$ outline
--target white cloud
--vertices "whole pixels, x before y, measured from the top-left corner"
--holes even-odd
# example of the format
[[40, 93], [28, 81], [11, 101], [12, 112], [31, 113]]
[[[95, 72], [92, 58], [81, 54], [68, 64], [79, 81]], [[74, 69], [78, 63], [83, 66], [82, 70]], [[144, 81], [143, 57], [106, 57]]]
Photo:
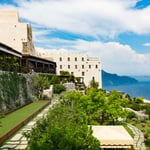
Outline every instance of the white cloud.
[[[70, 51], [71, 50], [78, 52], [80, 52], [99, 57], [102, 63], [103, 68], [107, 71], [117, 73], [124, 74], [141, 75], [150, 74], [149, 65], [150, 67], [150, 54], [139, 54], [129, 46], [114, 42], [105, 43], [98, 41], [88, 42], [90, 41], [79, 40], [73, 41], [56, 38], [46, 38], [45, 36], [51, 29], [68, 31], [76, 34], [80, 34], [98, 37], [99, 40], [99, 36], [112, 38], [117, 35], [124, 32], [133, 32], [137, 34], [150, 34], [150, 7], [138, 10], [134, 9], [133, 8], [138, 0], [73, 0], [32, 0], [28, 1], [22, 0], [18, 0], [18, 7], [16, 7], [9, 5], [0, 5], [0, 9], [12, 9], [17, 8], [19, 11], [19, 16], [34, 23], [34, 40], [37, 42], [41, 42], [43, 46], [47, 45], [50, 49], [59, 48], [57, 50], [61, 51], [63, 49]], [[42, 27], [40, 26], [46, 27], [46, 31], [40, 29], [40, 31], [35, 29]], [[145, 43], [145, 46], [149, 46], [149, 43]]]
[[150, 43], [144, 43], [143, 46], [147, 46], [150, 47]]
[[74, 0], [76, 1], [70, 0], [32, 0], [28, 1], [18, 0], [18, 7], [20, 14], [20, 16], [24, 18], [32, 21], [38, 24], [49, 28], [53, 28], [70, 32], [75, 33], [87, 35], [91, 35], [96, 37], [100, 35], [108, 37], [113, 37], [118, 34], [124, 32], [131, 31], [129, 32], [134, 32], [139, 34], [150, 33], [150, 7], [145, 8], [141, 10], [132, 9], [138, 0]]
[[[148, 75], [150, 74], [150, 70], [148, 69], [150, 65], [150, 53], [148, 54], [139, 54], [129, 46], [127, 45], [123, 45], [119, 43], [113, 42], [104, 43], [97, 41], [90, 42], [81, 40], [77, 40], [79, 41], [72, 41], [72, 45], [68, 45], [68, 48], [65, 49], [68, 51], [80, 53], [84, 53], [89, 55], [90, 56], [95, 56], [99, 57], [101, 62], [102, 62], [102, 68], [107, 71], [113, 73], [118, 73], [122, 75]], [[55, 51], [61, 51], [61, 49], [55, 49]], [[54, 51], [54, 49], [52, 50], [48, 50], [50, 51]]]

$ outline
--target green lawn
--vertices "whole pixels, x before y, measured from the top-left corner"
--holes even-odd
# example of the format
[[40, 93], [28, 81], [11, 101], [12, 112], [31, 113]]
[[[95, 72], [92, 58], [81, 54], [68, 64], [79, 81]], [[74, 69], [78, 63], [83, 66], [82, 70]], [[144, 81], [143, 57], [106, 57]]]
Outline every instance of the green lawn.
[[124, 123], [124, 128], [125, 128], [132, 138], [134, 138], [134, 135], [131, 129], [125, 124]]
[[11, 113], [0, 120], [0, 136], [4, 135], [6, 133], [13, 128], [18, 124], [28, 117], [35, 112], [40, 108], [48, 102], [42, 102], [44, 101], [40, 102], [32, 103], [16, 111]]

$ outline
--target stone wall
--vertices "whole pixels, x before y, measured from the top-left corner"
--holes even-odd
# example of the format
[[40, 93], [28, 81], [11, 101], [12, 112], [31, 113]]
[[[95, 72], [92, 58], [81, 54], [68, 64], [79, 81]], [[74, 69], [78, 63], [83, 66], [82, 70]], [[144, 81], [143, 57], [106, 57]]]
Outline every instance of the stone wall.
[[7, 109], [8, 110], [14, 109], [32, 101], [32, 96], [31, 83], [30, 75], [26, 74], [22, 74], [10, 72], [2, 72], [1, 70], [0, 75], [0, 111], [2, 112]]

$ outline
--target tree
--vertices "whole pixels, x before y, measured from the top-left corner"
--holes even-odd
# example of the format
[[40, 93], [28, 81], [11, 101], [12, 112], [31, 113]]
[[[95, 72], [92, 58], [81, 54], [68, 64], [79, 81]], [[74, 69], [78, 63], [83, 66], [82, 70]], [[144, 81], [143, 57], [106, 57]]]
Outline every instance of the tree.
[[29, 149], [34, 150], [48, 150], [82, 150], [99, 150], [100, 148], [100, 144], [98, 140], [92, 136], [92, 132], [91, 128], [87, 125], [86, 115], [82, 112], [75, 109], [72, 109], [72, 107], [64, 105], [60, 104], [62, 105], [55, 106], [57, 107], [52, 110], [51, 110], [46, 118], [38, 122], [37, 126], [30, 132], [25, 134], [29, 139]]
[[118, 119], [116, 118], [123, 117], [125, 115], [121, 106], [120, 102], [121, 98], [119, 97], [121, 97], [120, 93], [115, 90], [114, 91], [113, 90], [109, 96], [108, 95], [107, 109], [107, 113], [106, 111], [109, 120], [110, 120], [112, 124], [115, 124], [115, 121]]
[[88, 104], [87, 109], [87, 113], [90, 117], [89, 118], [89, 124], [103, 124], [106, 118], [105, 119], [106, 115], [106, 104], [107, 100], [106, 98], [105, 91], [101, 90], [97, 90], [96, 88], [90, 88], [87, 92], [88, 97], [89, 95], [89, 99], [87, 103]]
[[94, 79], [90, 81], [90, 87], [92, 88], [96, 88], [97, 89], [99, 85], [98, 81], [97, 83]]
[[88, 123], [91, 124], [115, 124], [118, 118], [121, 117], [125, 117], [125, 114], [122, 108], [120, 103], [121, 97], [120, 93], [116, 91], [114, 91], [107, 96], [106, 97], [106, 93], [104, 90], [93, 88], [91, 88], [86, 91], [86, 95], [83, 95], [78, 92], [71, 92], [68, 94], [67, 95], [67, 99], [66, 97], [65, 103], [77, 108], [84, 112], [85, 112], [88, 117]]
[[34, 74], [31, 78], [32, 85], [31, 83], [32, 87], [32, 88], [34, 92], [37, 97], [38, 98], [42, 98], [42, 96], [43, 90], [49, 88], [50, 84], [48, 79], [47, 76], [39, 75], [41, 74], [37, 75], [39, 74]]

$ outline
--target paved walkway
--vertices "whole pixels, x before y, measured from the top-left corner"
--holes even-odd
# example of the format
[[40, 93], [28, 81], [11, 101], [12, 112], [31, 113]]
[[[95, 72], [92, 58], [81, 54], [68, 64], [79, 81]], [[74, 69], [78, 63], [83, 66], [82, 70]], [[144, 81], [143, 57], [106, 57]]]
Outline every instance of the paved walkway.
[[144, 136], [142, 132], [137, 128], [134, 126], [130, 124], [127, 124], [127, 125], [132, 131], [135, 136], [134, 137], [134, 149], [137, 150], [146, 150], [146, 147], [144, 143]]
[[27, 138], [22, 134], [27, 131], [32, 129], [32, 128], [36, 122], [38, 120], [42, 118], [47, 115], [47, 114], [50, 108], [51, 109], [55, 104], [54, 102], [48, 106], [42, 111], [31, 121], [21, 129], [10, 139], [1, 147], [0, 148], [0, 149], [5, 150], [15, 149], [17, 150], [26, 149], [28, 144]]

